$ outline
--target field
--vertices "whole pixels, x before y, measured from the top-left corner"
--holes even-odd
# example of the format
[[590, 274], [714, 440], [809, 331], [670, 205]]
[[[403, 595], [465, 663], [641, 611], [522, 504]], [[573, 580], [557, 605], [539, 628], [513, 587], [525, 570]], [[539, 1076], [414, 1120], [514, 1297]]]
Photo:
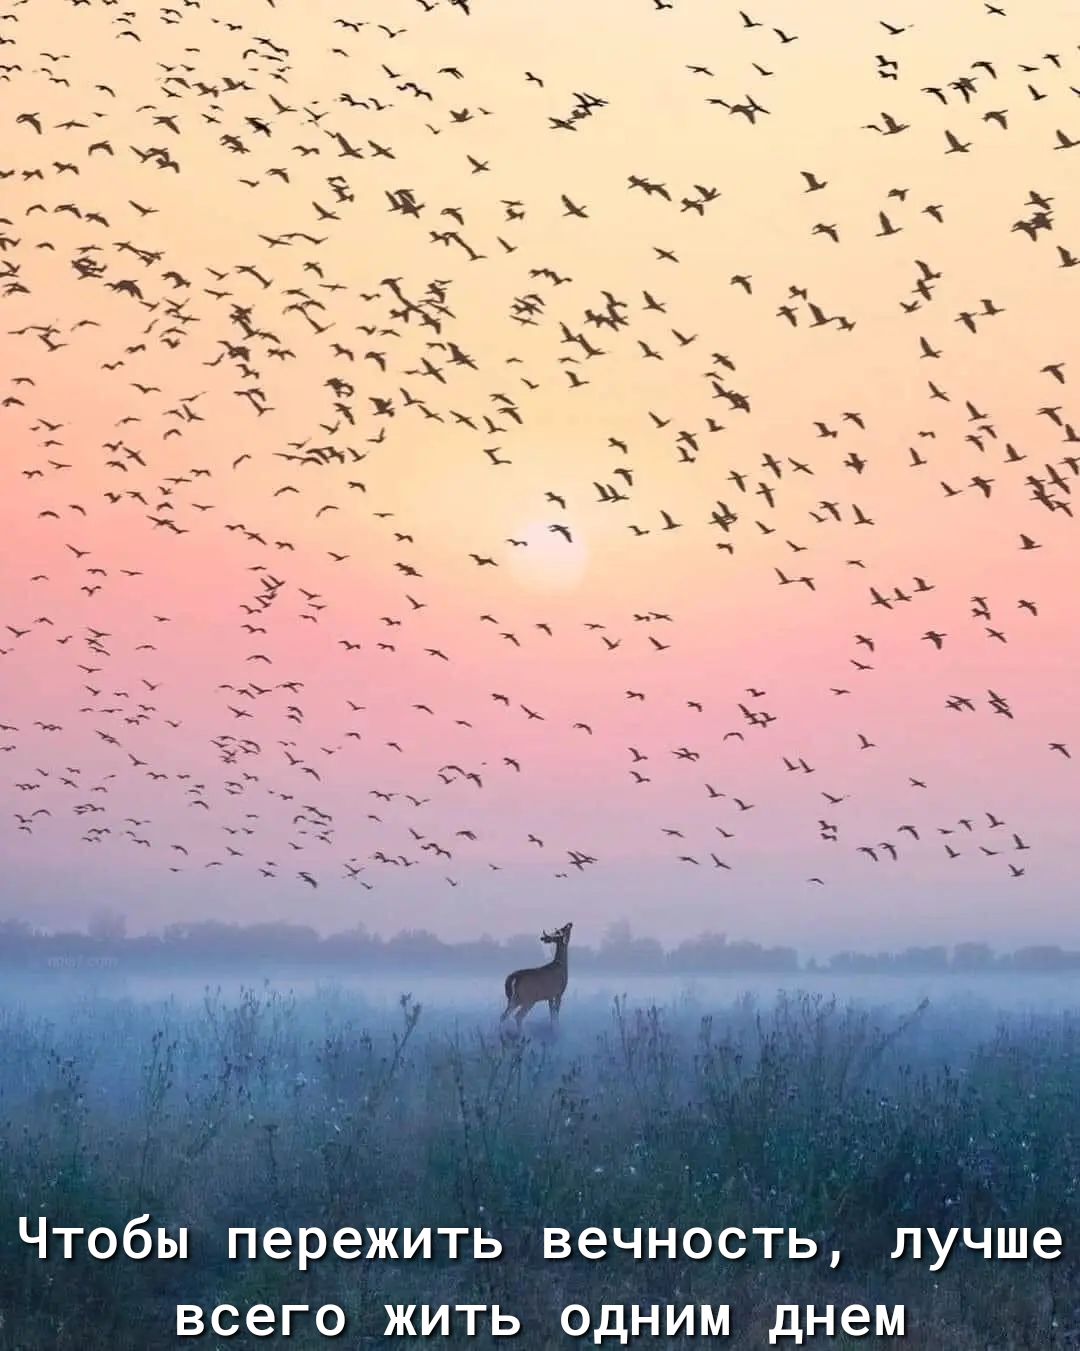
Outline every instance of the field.
[[[296, 996], [268, 986], [191, 1001], [140, 1002], [97, 995], [58, 1008], [8, 1004], [0, 1012], [0, 1350], [170, 1347], [176, 1303], [341, 1304], [351, 1320], [340, 1345], [382, 1345], [385, 1303], [496, 1303], [522, 1319], [524, 1347], [567, 1346], [558, 1317], [567, 1304], [730, 1304], [733, 1348], [765, 1347], [777, 1303], [906, 1305], [909, 1347], [974, 1351], [1080, 1347], [1080, 1125], [1080, 1020], [1068, 1012], [1023, 1015], [941, 1004], [877, 1007], [799, 993], [708, 1008], [679, 999], [664, 1007], [568, 1000], [558, 1037], [535, 1014], [525, 1038], [502, 1038], [489, 1012], [424, 1008], [408, 995], [389, 1013], [341, 989]], [[292, 1262], [226, 1260], [228, 1227], [478, 1225], [502, 1240], [505, 1254], [494, 1262], [324, 1260], [302, 1275]], [[791, 1226], [844, 1254], [836, 1271], [824, 1261], [638, 1261], [620, 1251], [601, 1261], [542, 1262], [542, 1227]], [[166, 1227], [189, 1226], [193, 1253], [187, 1262], [43, 1261], [18, 1239], [18, 1216], [117, 1229], [144, 1212]], [[959, 1250], [933, 1275], [928, 1262], [890, 1261], [897, 1227], [1057, 1226], [1066, 1239], [1060, 1260], [996, 1262]], [[266, 1345], [239, 1336], [200, 1345]], [[329, 1343], [296, 1333], [296, 1347]]]

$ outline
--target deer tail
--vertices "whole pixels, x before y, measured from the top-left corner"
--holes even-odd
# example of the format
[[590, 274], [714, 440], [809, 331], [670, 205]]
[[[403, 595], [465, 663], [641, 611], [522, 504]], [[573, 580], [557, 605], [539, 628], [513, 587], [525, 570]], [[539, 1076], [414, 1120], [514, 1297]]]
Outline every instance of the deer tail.
[[515, 995], [517, 979], [517, 972], [509, 974], [505, 981], [504, 990], [507, 1000], [512, 1001]]

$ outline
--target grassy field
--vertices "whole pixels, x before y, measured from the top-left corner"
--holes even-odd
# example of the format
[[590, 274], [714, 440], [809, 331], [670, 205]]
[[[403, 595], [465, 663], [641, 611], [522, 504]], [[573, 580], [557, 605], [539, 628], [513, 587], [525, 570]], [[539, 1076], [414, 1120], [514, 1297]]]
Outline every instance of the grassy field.
[[[340, 1303], [351, 1319], [340, 1346], [382, 1345], [385, 1303], [498, 1303], [523, 1321], [517, 1346], [566, 1346], [558, 1315], [570, 1303], [730, 1304], [733, 1348], [765, 1347], [777, 1303], [905, 1304], [910, 1348], [992, 1351], [1080, 1347], [1080, 1019], [1067, 1014], [1004, 1018], [949, 1007], [873, 1009], [795, 993], [763, 1008], [749, 999], [721, 1009], [567, 1005], [561, 1034], [502, 1038], [490, 1015], [431, 1013], [406, 996], [392, 1018], [334, 990], [299, 999], [266, 987], [231, 998], [210, 990], [201, 1005], [93, 999], [47, 1015], [0, 1007], [0, 1347], [5, 1351], [172, 1347], [175, 1304]], [[505, 1255], [491, 1262], [325, 1260], [303, 1275], [288, 1261], [228, 1262], [228, 1227], [477, 1225], [502, 1239]], [[636, 1261], [626, 1252], [599, 1261], [542, 1261], [542, 1227], [790, 1226], [844, 1253], [836, 1271], [824, 1261]], [[43, 1261], [18, 1240], [18, 1216], [48, 1216], [52, 1224], [116, 1227], [148, 1211], [157, 1225], [190, 1227], [192, 1254], [187, 1262]], [[1059, 1261], [987, 1262], [976, 1252], [958, 1252], [935, 1274], [926, 1262], [890, 1261], [897, 1227], [1057, 1226], [1067, 1242]], [[293, 1346], [327, 1345], [321, 1338], [293, 1335]], [[266, 1345], [238, 1335], [219, 1345]]]

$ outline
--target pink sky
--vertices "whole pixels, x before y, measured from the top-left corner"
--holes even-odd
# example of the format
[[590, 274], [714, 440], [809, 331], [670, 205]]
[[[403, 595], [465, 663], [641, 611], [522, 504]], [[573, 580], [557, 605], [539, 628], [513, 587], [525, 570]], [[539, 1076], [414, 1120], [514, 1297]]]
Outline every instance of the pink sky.
[[[1078, 942], [1073, 855], [1076, 790], [1076, 706], [1074, 447], [1076, 269], [1059, 267], [1058, 245], [1080, 251], [1075, 148], [1077, 64], [1064, 4], [993, 20], [978, 6], [907, 5], [910, 30], [894, 39], [848, 6], [773, 4], [760, 33], [705, 4], [549, 5], [542, 26], [522, 0], [472, 14], [386, 2], [358, 34], [344, 33], [323, 5], [292, 14], [240, 3], [235, 33], [194, 8], [120, 45], [107, 11], [48, 2], [18, 13], [4, 146], [0, 422], [5, 438], [0, 600], [0, 822], [6, 863], [0, 912], [76, 924], [105, 903], [125, 910], [134, 929], [205, 916], [502, 934], [572, 919], [589, 938], [618, 918], [671, 940], [706, 929], [807, 948], [979, 939]], [[583, 89], [608, 100], [569, 133], [552, 127]], [[1052, 199], [1051, 229], [1026, 238], [1032, 192]], [[340, 451], [346, 463], [300, 463], [299, 443]], [[751, 95], [768, 110], [753, 124], [723, 107]], [[181, 170], [141, 162], [131, 148], [165, 147]], [[440, 328], [403, 316], [388, 277]], [[389, 211], [387, 195], [409, 187], [421, 216]], [[892, 137], [866, 130], [886, 109], [909, 129]], [[856, 325], [811, 327], [810, 301]], [[610, 292], [628, 324], [596, 327]], [[946, 129], [973, 143], [968, 155], [944, 155]], [[430, 237], [456, 229], [482, 259]], [[663, 185], [669, 197], [628, 188], [629, 174]], [[228, 317], [232, 305], [250, 306], [252, 337]], [[899, 61], [899, 79], [881, 79], [877, 54]], [[91, 256], [104, 274], [81, 279], [72, 263]], [[628, 500], [602, 502], [594, 484], [616, 484]], [[714, 395], [709, 371], [751, 411]], [[337, 201], [328, 177], [341, 173], [353, 200]], [[911, 598], [875, 608], [869, 588]], [[589, 359], [561, 326], [605, 353]], [[970, 104], [949, 82], [975, 77]], [[335, 131], [365, 155], [341, 158]], [[576, 871], [569, 850], [598, 860]]]

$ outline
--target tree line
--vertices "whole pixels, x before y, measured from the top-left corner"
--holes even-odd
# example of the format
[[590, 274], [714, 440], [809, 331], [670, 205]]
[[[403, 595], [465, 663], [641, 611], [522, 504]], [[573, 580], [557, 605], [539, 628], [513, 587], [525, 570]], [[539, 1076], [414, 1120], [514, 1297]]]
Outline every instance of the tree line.
[[[325, 936], [309, 926], [286, 923], [233, 924], [210, 920], [168, 925], [155, 934], [129, 935], [124, 917], [104, 910], [82, 930], [45, 930], [19, 919], [0, 920], [0, 963], [19, 966], [70, 967], [100, 965], [153, 970], [196, 967], [242, 969], [253, 964], [283, 969], [396, 969], [428, 974], [483, 973], [539, 963], [544, 956], [535, 934], [523, 934], [500, 940], [486, 935], [451, 943], [424, 929], [405, 929], [387, 938], [371, 932], [363, 925]], [[969, 974], [1003, 972], [1063, 972], [1080, 970], [1080, 952], [1055, 945], [1028, 946], [1000, 954], [981, 942], [964, 942], [951, 946], [912, 946], [896, 951], [840, 951], [824, 959], [802, 957], [794, 947], [764, 945], [708, 932], [666, 948], [656, 938], [634, 935], [626, 921], [611, 925], [599, 944], [574, 943], [571, 959], [576, 971], [633, 975], [814, 974]]]

